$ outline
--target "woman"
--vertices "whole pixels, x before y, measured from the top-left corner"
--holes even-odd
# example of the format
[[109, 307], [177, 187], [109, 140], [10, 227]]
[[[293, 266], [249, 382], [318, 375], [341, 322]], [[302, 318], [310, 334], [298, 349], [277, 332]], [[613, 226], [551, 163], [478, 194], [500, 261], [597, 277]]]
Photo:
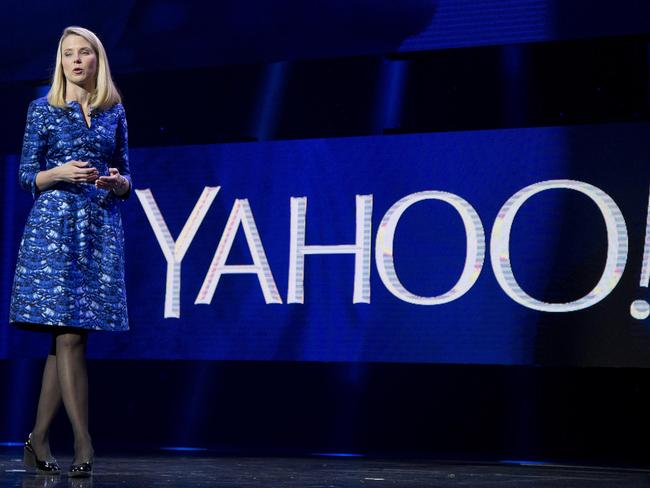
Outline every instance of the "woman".
[[89, 330], [124, 331], [129, 329], [124, 282], [124, 239], [119, 206], [120, 201], [128, 198], [131, 188], [128, 159], [127, 124], [120, 96], [112, 80], [104, 46], [95, 34], [81, 27], [67, 27], [59, 40], [52, 84], [48, 95], [33, 101], [29, 106], [19, 170], [19, 181], [22, 188], [32, 193], [35, 201], [29, 214], [19, 249], [10, 305], [10, 323], [19, 328], [50, 333], [53, 338], [45, 366], [35, 424], [25, 444], [24, 455], [25, 464], [42, 472], [60, 473], [60, 468], [51, 454], [49, 444], [49, 427], [62, 401], [73, 429], [75, 455], [68, 476], [88, 476], [92, 473], [93, 449], [88, 427], [88, 386], [85, 359], [85, 352]]

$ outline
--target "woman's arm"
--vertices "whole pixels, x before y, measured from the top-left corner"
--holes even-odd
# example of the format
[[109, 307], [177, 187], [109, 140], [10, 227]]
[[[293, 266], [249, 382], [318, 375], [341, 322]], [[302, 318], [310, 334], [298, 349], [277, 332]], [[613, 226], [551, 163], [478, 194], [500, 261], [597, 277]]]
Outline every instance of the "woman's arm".
[[73, 160], [59, 166], [37, 173], [35, 181], [38, 188], [42, 191], [54, 185], [58, 182], [66, 182], [76, 184], [84, 182], [90, 183], [94, 181], [98, 178], [98, 171], [95, 167], [90, 166], [88, 162]]
[[36, 174], [35, 180], [35, 184], [38, 190], [38, 191], [42, 191], [55, 185], [59, 180], [57, 173], [58, 168], [52, 168], [48, 170], [41, 171]]
[[38, 104], [33, 100], [28, 107], [27, 118], [19, 167], [19, 184], [25, 190], [32, 193], [34, 200], [42, 190], [53, 184], [51, 180], [54, 175], [50, 174], [38, 178], [38, 183], [42, 184], [41, 186], [37, 185], [37, 178], [41, 170], [41, 165], [44, 164], [47, 142], [47, 133], [45, 121], [47, 114], [47, 107]]
[[124, 200], [130, 196], [132, 184], [129, 167], [128, 144], [128, 129], [126, 117], [124, 109], [122, 105], [119, 106], [118, 124], [116, 134], [116, 145], [114, 154], [112, 167], [116, 168], [125, 181], [120, 179], [120, 183], [117, 188], [113, 190], [117, 196]]

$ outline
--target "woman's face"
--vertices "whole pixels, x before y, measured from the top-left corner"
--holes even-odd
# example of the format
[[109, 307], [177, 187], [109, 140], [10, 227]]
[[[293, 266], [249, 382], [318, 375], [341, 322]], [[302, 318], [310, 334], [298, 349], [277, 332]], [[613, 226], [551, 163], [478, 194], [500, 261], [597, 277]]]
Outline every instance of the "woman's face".
[[89, 83], [94, 84], [97, 67], [97, 57], [92, 47], [88, 41], [82, 37], [77, 35], [69, 35], [62, 41], [62, 64], [64, 75], [66, 80], [80, 86], [87, 86]]

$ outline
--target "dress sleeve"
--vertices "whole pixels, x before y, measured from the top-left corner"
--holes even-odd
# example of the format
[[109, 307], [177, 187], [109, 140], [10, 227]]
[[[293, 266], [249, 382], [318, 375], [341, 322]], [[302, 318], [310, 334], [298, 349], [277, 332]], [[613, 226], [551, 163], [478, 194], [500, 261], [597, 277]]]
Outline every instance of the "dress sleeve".
[[120, 105], [120, 109], [118, 117], [118, 121], [116, 133], [116, 143], [113, 158], [113, 162], [112, 167], [117, 168], [120, 174], [128, 180], [129, 184], [129, 188], [126, 193], [117, 197], [120, 199], [125, 200], [131, 195], [132, 183], [129, 167], [128, 144], [128, 130], [125, 112], [123, 106]]
[[31, 192], [34, 199], [34, 201], [41, 192], [36, 185], [36, 177], [39, 172], [44, 169], [45, 163], [45, 156], [47, 145], [47, 135], [45, 119], [46, 113], [33, 100], [28, 107], [27, 119], [19, 168], [19, 185], [26, 191]]

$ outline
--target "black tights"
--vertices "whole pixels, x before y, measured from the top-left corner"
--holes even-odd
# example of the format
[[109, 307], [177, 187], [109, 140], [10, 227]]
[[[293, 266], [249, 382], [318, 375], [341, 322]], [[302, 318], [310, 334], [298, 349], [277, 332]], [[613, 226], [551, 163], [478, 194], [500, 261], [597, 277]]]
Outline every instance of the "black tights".
[[76, 462], [84, 462], [92, 459], [93, 452], [91, 439], [88, 430], [88, 383], [85, 356], [88, 335], [87, 331], [66, 328], [53, 332], [49, 354], [45, 365], [35, 424], [32, 433], [34, 447], [41, 459], [51, 457], [49, 449], [49, 428], [61, 405], [63, 403], [74, 433]]

